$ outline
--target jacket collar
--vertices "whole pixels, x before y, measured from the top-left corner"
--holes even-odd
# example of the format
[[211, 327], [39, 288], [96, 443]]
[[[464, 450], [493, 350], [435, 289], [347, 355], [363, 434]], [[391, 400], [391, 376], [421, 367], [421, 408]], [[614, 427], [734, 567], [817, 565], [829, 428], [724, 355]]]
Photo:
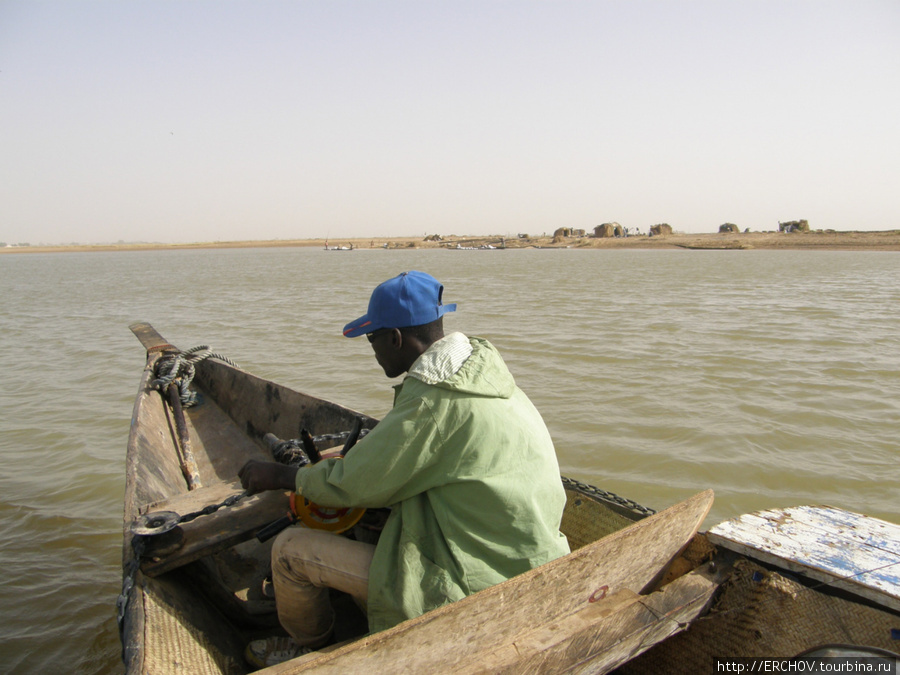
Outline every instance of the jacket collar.
[[409, 376], [431, 385], [435, 385], [446, 380], [455, 375], [473, 352], [473, 348], [467, 336], [460, 332], [453, 332], [431, 345], [413, 364], [408, 372]]

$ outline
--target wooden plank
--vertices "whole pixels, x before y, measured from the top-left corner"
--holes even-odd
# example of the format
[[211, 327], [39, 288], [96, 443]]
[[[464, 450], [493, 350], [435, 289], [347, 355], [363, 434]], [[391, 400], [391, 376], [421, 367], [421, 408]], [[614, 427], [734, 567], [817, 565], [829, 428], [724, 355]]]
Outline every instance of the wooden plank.
[[[605, 600], [586, 607], [558, 622], [543, 623], [522, 638], [470, 664], [456, 672], [472, 675], [479, 673], [507, 673], [511, 675], [535, 672], [575, 672], [606, 673], [634, 658], [654, 644], [686, 628], [689, 623], [705, 610], [719, 584], [719, 580], [703, 571], [686, 575], [665, 588], [643, 597], [626, 589]], [[594, 655], [584, 659], [585, 652]]]
[[[208, 555], [225, 549], [252, 538], [259, 529], [286, 514], [288, 507], [286, 492], [270, 491], [247, 497], [234, 506], [222, 508], [213, 513], [179, 525], [183, 532], [184, 542], [177, 550], [166, 555], [153, 556], [153, 537], [148, 544], [148, 553], [142, 561], [141, 570], [149, 576], [156, 576]], [[152, 505], [142, 510], [142, 514], [160, 511], [173, 511], [181, 515], [196, 512], [207, 506], [218, 504], [230, 496], [240, 494], [242, 490], [239, 483], [233, 482], [204, 487]]]
[[514, 668], [521, 668], [520, 672], [535, 672], [548, 655], [552, 661], [571, 642], [583, 636], [602, 632], [610, 634], [602, 629], [611, 616], [621, 617], [640, 600], [641, 596], [626, 588], [601, 601], [591, 604], [559, 621], [551, 623], [537, 622], [537, 627], [518, 638], [466, 664], [455, 672], [467, 674], [471, 673], [490, 672], [500, 674]]
[[713, 494], [710, 489], [565, 556], [507, 581], [329, 653], [285, 663], [262, 671], [270, 675], [292, 673], [332, 673], [365, 672], [369, 675], [405, 672], [443, 672], [477, 668], [485, 656], [514, 645], [534, 630], [537, 621], [547, 626], [569, 622], [587, 629], [560, 649], [566, 664], [570, 665], [596, 658], [605, 646], [591, 637], [597, 631], [589, 629], [594, 621], [604, 622], [602, 608], [591, 607], [615, 596], [617, 603], [631, 595], [644, 592], [693, 537], [711, 507]]
[[[173, 511], [182, 516], [199, 510], [211, 504], [215, 504], [223, 501], [227, 498], [241, 494], [243, 490], [239, 481], [217, 483], [165, 499], [147, 504], [140, 508], [141, 514], [157, 511]], [[254, 498], [244, 498], [234, 509], [241, 508], [246, 500]]]
[[147, 350], [168, 346], [170, 346], [166, 340], [148, 323], [139, 322], [129, 326], [129, 328]]
[[712, 543], [766, 563], [785, 567], [791, 571], [854, 593], [895, 610], [900, 610], [900, 526], [874, 518], [830, 507], [807, 506], [763, 511], [738, 517], [715, 526], [707, 535]]
[[[599, 649], [596, 657], [584, 660], [564, 669], [554, 664], [543, 672], [563, 672], [575, 674], [593, 675], [609, 672], [635, 658], [655, 645], [673, 635], [687, 629], [691, 623], [706, 612], [726, 574], [710, 574], [704, 569], [687, 574], [663, 588], [642, 598], [639, 604], [629, 610], [633, 616], [625, 614], [610, 618], [601, 633], [594, 633], [593, 639], [613, 643], [608, 647]], [[516, 675], [524, 671], [511, 671]]]
[[800, 506], [782, 509], [788, 516], [795, 521], [823, 531], [829, 531], [858, 543], [880, 549], [890, 554], [900, 556], [900, 525], [892, 523], [869, 516], [850, 512], [842, 509], [826, 506]]

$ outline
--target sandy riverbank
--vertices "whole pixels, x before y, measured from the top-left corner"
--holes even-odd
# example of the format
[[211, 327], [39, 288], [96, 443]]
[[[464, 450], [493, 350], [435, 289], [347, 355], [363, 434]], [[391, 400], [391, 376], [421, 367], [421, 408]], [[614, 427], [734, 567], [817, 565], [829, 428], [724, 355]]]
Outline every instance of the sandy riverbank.
[[[472, 247], [541, 248], [650, 249], [682, 248], [711, 250], [780, 249], [856, 250], [900, 251], [900, 230], [871, 232], [855, 231], [826, 231], [802, 233], [756, 232], [733, 234], [706, 233], [702, 234], [677, 234], [653, 237], [641, 236], [622, 238], [571, 237], [565, 238], [542, 237], [506, 238], [499, 236], [448, 236], [439, 241], [425, 240], [420, 237], [384, 237], [329, 240], [329, 246], [359, 249], [404, 249]], [[325, 248], [325, 239], [299, 239], [293, 240], [237, 241], [181, 244], [146, 243], [129, 243], [94, 245], [40, 246], [22, 246], [0, 248], [0, 254], [27, 253], [198, 249], [221, 248], [302, 247]]]

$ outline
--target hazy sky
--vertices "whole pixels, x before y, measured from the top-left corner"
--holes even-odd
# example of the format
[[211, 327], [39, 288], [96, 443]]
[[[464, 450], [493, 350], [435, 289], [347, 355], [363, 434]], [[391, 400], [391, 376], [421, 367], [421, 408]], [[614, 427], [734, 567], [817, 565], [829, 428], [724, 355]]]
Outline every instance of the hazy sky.
[[129, 241], [190, 241], [399, 235], [542, 233], [564, 226], [589, 229], [609, 220], [644, 230], [660, 221], [686, 232], [713, 232], [725, 221], [754, 230], [777, 229], [778, 220], [808, 219], [813, 229], [872, 230], [900, 229], [900, 1], [661, 1], [410, 1], [40, 1], [0, 0], [0, 241], [42, 243]]

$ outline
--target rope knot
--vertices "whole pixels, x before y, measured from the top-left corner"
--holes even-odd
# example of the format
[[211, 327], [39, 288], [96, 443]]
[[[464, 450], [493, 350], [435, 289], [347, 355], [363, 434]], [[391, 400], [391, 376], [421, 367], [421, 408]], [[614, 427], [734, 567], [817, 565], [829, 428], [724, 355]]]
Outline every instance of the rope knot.
[[190, 391], [190, 385], [196, 373], [196, 365], [208, 358], [216, 358], [234, 367], [239, 368], [237, 364], [225, 356], [212, 352], [207, 345], [201, 345], [178, 353], [164, 355], [157, 361], [154, 371], [155, 378], [150, 385], [164, 394], [170, 384], [175, 384], [179, 389], [179, 396], [183, 407], [187, 408], [196, 405], [199, 401], [198, 393]]

